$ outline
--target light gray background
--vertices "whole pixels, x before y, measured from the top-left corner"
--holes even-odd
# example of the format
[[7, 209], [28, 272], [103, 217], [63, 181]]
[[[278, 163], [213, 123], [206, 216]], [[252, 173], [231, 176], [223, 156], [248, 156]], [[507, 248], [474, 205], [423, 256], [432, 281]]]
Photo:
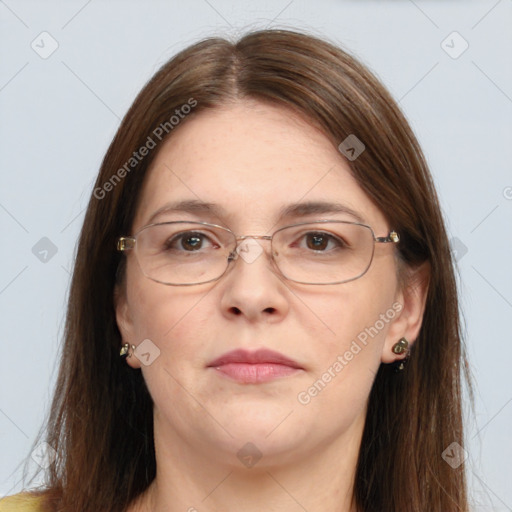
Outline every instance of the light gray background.
[[[512, 510], [512, 444], [509, 437], [512, 424], [512, 346], [509, 326], [512, 312], [511, 230], [512, 208], [512, 0], [449, 1], [407, 0], [372, 1], [296, 0], [262, 1], [196, 0], [185, 2], [100, 1], [39, 2], [0, 0], [0, 175], [1, 264], [0, 269], [1, 352], [0, 391], [0, 495], [21, 490], [19, 462], [27, 455], [45, 414], [55, 376], [55, 362], [61, 337], [73, 253], [89, 195], [101, 161], [120, 121], [139, 89], [165, 60], [197, 39], [214, 34], [237, 35], [245, 29], [268, 26], [304, 28], [344, 45], [374, 70], [399, 101], [420, 140], [435, 177], [453, 244], [457, 251], [469, 356], [476, 381], [476, 415], [468, 409], [467, 442], [469, 477], [476, 510]], [[59, 251], [44, 264], [31, 249], [43, 237], [48, 237]], [[46, 31], [58, 42], [58, 49], [45, 60], [31, 48], [32, 42], [40, 52], [50, 50], [51, 40], [42, 33]], [[466, 40], [469, 48], [455, 59]]]

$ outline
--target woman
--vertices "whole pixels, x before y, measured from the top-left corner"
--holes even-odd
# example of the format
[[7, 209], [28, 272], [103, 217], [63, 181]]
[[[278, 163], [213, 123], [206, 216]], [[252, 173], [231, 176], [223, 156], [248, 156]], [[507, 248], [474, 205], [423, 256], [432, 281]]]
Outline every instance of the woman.
[[344, 51], [316, 38], [290, 31], [271, 30], [250, 33], [234, 44], [222, 39], [208, 39], [188, 48], [164, 65], [144, 88], [125, 117], [105, 157], [88, 208], [80, 238], [70, 294], [65, 343], [45, 441], [55, 452], [48, 462], [46, 487], [36, 493], [6, 499], [0, 509], [63, 511], [294, 510], [407, 512], [468, 510], [464, 464], [447, 463], [446, 448], [463, 445], [461, 409], [461, 372], [466, 372], [451, 255], [436, 193], [419, 145], [395, 102], [371, 73]]

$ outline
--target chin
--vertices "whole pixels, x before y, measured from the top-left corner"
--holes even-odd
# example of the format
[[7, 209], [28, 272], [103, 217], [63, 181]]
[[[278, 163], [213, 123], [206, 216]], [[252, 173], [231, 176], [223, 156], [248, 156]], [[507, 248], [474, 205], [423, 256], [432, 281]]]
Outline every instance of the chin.
[[217, 439], [214, 443], [217, 451], [216, 460], [222, 460], [234, 470], [246, 469], [269, 469], [300, 458], [300, 452], [307, 448], [307, 438], [298, 437], [290, 428], [284, 429], [280, 432], [275, 431], [269, 435], [265, 427], [246, 424], [247, 425], [239, 425], [239, 431], [232, 433], [234, 437], [223, 436], [222, 439]]
[[246, 443], [250, 442], [254, 444], [262, 451], [281, 452], [295, 447], [304, 441], [301, 437], [305, 436], [306, 426], [303, 421], [299, 427], [297, 423], [297, 418], [292, 407], [281, 407], [277, 405], [273, 407], [269, 405], [267, 400], [266, 404], [253, 404], [242, 407], [227, 408], [224, 412], [212, 412], [218, 421], [223, 425], [232, 437], [226, 434], [224, 438], [229, 444], [231, 449], [236, 448], [237, 450]]

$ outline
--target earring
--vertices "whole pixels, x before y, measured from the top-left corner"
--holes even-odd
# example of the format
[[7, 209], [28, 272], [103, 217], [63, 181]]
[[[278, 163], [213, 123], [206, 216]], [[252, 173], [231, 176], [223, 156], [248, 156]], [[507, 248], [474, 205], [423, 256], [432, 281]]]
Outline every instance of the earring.
[[393, 353], [397, 354], [401, 354], [407, 351], [407, 354], [405, 358], [401, 360], [398, 360], [392, 363], [392, 365], [394, 368], [394, 372], [397, 373], [404, 369], [409, 359], [410, 355], [409, 348], [408, 349], [409, 343], [405, 337], [402, 337], [392, 348]]
[[400, 354], [408, 350], [408, 346], [409, 344], [406, 338], [402, 337], [392, 348], [393, 353], [398, 354]]
[[[136, 345], [131, 345], [128, 343], [124, 343], [126, 344], [123, 344], [119, 355], [122, 357], [127, 358], [131, 357], [132, 354], [136, 347], [134, 346]], [[130, 352], [130, 347], [132, 350], [132, 352]]]

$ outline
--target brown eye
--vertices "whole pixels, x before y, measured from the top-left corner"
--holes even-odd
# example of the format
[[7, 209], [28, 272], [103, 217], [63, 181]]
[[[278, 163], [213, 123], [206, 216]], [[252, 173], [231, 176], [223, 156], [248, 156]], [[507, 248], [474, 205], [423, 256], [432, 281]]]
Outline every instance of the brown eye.
[[188, 236], [181, 238], [181, 246], [186, 250], [192, 250], [192, 251], [200, 249], [202, 245], [203, 240], [201, 236], [196, 234]]
[[331, 237], [323, 233], [309, 233], [306, 237], [306, 244], [309, 249], [316, 250], [324, 250], [327, 248], [329, 241]]
[[209, 237], [202, 233], [198, 232], [184, 232], [179, 234], [178, 234], [168, 240], [165, 245], [166, 250], [189, 252], [199, 251], [206, 248], [211, 248], [213, 245]]

